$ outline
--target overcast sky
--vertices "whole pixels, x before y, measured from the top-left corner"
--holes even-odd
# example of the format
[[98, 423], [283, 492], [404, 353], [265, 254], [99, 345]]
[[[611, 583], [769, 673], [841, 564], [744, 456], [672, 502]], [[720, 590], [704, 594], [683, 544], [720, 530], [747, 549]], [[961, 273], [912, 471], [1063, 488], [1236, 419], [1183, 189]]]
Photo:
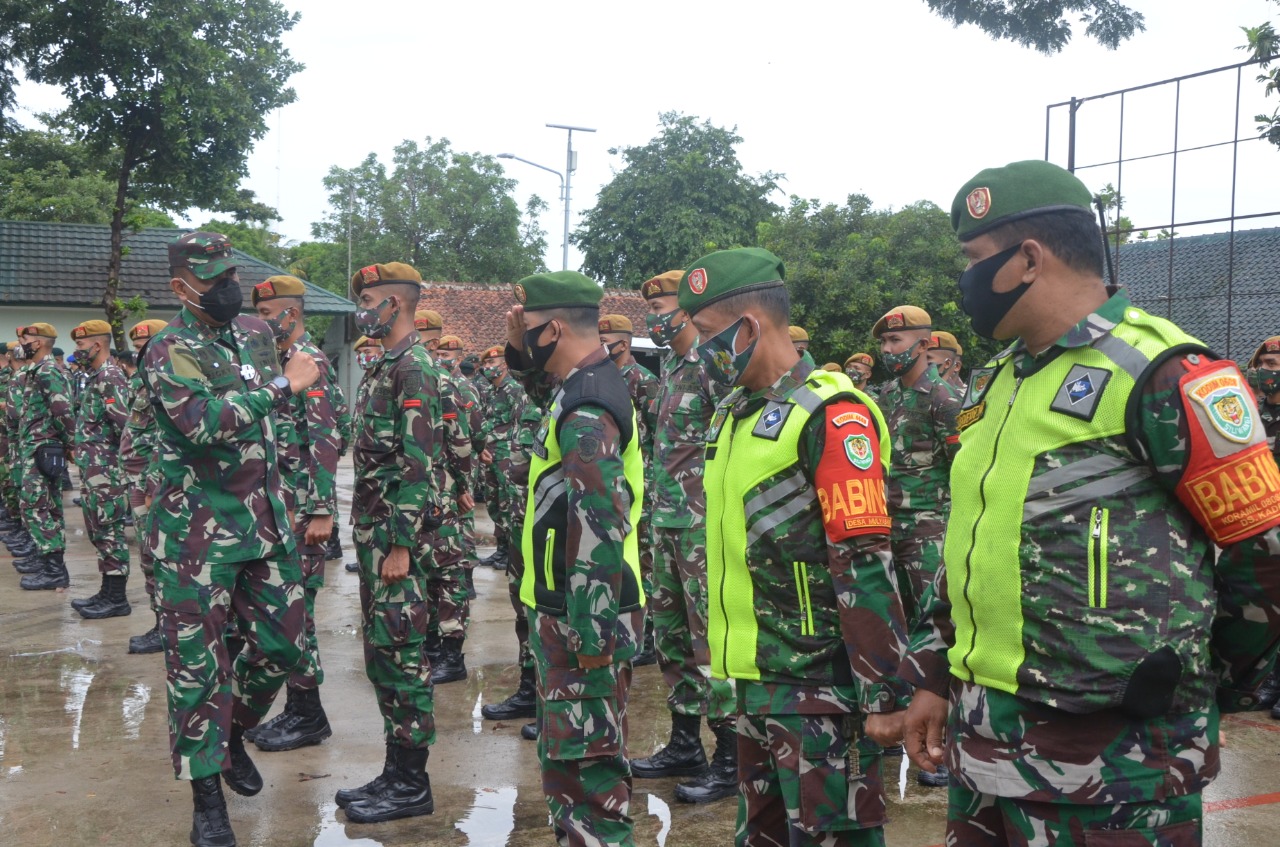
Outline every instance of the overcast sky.
[[[322, 0], [285, 0], [303, 16], [285, 43], [306, 69], [292, 79], [298, 101], [268, 118], [271, 130], [251, 155], [249, 187], [284, 216], [275, 228], [290, 240], [305, 240], [327, 205], [321, 180], [332, 164], [351, 168], [372, 151], [385, 157], [405, 138], [447, 137], [456, 150], [494, 154], [509, 152], [561, 171], [565, 163], [565, 131], [545, 128], [546, 122], [594, 127], [596, 134], [573, 134], [580, 164], [573, 178], [573, 222], [622, 163], [608, 148], [645, 144], [657, 131], [659, 112], [675, 110], [739, 129], [741, 160], [748, 172], [781, 171], [783, 192], [840, 203], [850, 193], [866, 193], [879, 208], [929, 200], [948, 209], [955, 190], [980, 168], [1045, 155], [1045, 105], [1243, 61], [1241, 26], [1280, 20], [1280, 7], [1265, 0], [1131, 0], [1146, 16], [1148, 30], [1111, 52], [1086, 39], [1081, 26], [1064, 53], [1051, 57], [991, 39], [974, 27], [954, 28], [930, 13], [924, 1], [737, 3], [655, 0], [633, 5], [578, 2], [407, 3], [402, 0], [365, 0], [355, 5]], [[1179, 166], [1179, 220], [1214, 217], [1230, 212], [1231, 147], [1184, 156]], [[1231, 140], [1235, 106], [1235, 74], [1184, 85], [1180, 134], [1182, 144]], [[1280, 210], [1280, 152], [1256, 142], [1240, 146], [1239, 213]], [[1160, 152], [1172, 147], [1172, 89], [1127, 98], [1125, 152]], [[1136, 225], [1160, 225], [1171, 219], [1168, 158], [1126, 166], [1123, 190]], [[536, 192], [547, 201], [548, 267], [559, 269], [563, 215], [555, 176], [517, 162], [506, 162], [508, 174], [519, 180], [519, 201]], [[1117, 99], [1081, 108], [1079, 164], [1116, 158]], [[1240, 121], [1244, 138], [1254, 134], [1252, 116], [1280, 101], [1264, 102], [1252, 68], [1246, 73]], [[56, 106], [56, 98], [27, 84], [19, 92], [20, 104], [32, 112]], [[1079, 172], [1093, 190], [1115, 179], [1114, 168]], [[1050, 158], [1066, 165], [1065, 143], [1055, 143]], [[1253, 225], [1280, 225], [1276, 217]]]

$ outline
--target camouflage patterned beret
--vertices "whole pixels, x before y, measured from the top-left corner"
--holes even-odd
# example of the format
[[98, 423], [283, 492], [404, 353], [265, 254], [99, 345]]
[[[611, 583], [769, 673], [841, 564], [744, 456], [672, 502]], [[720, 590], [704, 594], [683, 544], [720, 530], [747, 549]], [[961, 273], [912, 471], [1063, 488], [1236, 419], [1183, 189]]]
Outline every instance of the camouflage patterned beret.
[[205, 280], [213, 279], [235, 268], [236, 264], [229, 239], [223, 234], [212, 232], [199, 231], [184, 235], [169, 244], [168, 253], [169, 265], [171, 269], [187, 268], [197, 279]]

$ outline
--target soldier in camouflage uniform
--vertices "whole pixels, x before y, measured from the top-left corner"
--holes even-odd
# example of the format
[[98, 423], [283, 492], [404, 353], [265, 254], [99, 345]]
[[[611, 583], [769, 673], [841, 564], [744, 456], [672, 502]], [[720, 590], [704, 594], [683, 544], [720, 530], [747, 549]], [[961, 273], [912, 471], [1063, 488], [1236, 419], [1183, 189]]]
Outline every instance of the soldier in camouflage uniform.
[[538, 748], [543, 785], [558, 843], [578, 847], [632, 844], [631, 790], [626, 751], [626, 706], [644, 606], [636, 532], [643, 495], [643, 471], [636, 429], [636, 414], [625, 382], [600, 345], [597, 322], [602, 289], [580, 273], [565, 271], [527, 276], [514, 287], [518, 304], [508, 313], [507, 366], [525, 376], [531, 396], [541, 396], [553, 377], [561, 381], [535, 439], [522, 544], [525, 567], [520, 598], [530, 610], [530, 645], [536, 661], [538, 682]]
[[[359, 432], [362, 426], [360, 418], [361, 411], [365, 406], [369, 372], [382, 359], [383, 351], [380, 340], [361, 336], [351, 345], [356, 354], [356, 364], [361, 370], [361, 377], [356, 389], [357, 395], [354, 403], [351, 407], [351, 434]], [[346, 572], [359, 573], [359, 561], [349, 561], [344, 565]], [[354, 519], [349, 516], [349, 523], [354, 523]]]
[[937, 367], [939, 375], [954, 388], [962, 399], [968, 388], [961, 376], [963, 349], [953, 334], [945, 331], [936, 330], [931, 333], [930, 343], [926, 355], [929, 363]]
[[69, 575], [64, 561], [65, 541], [65, 522], [62, 505], [61, 486], [66, 458], [71, 446], [73, 418], [70, 385], [65, 371], [57, 365], [50, 352], [57, 331], [48, 323], [37, 323], [21, 328], [20, 333], [24, 356], [29, 360], [20, 380], [19, 415], [15, 429], [21, 480], [19, 491], [24, 526], [32, 538], [39, 567], [23, 577], [19, 585], [27, 591], [69, 587]]
[[494, 472], [495, 487], [491, 489], [490, 511], [496, 518], [500, 514], [507, 527], [508, 555], [504, 556], [510, 600], [514, 609], [520, 679], [517, 691], [503, 700], [482, 706], [481, 713], [485, 719], [497, 721], [536, 717], [537, 700], [535, 666], [529, 646], [529, 617], [518, 593], [524, 569], [521, 546], [531, 450], [535, 433], [542, 419], [542, 410], [529, 400], [520, 384], [510, 374], [506, 364], [503, 346], [496, 345], [483, 352], [482, 373], [492, 383], [493, 399], [487, 410], [483, 431], [485, 442], [482, 458]]
[[6, 449], [3, 459], [9, 470], [11, 502], [9, 506], [16, 527], [4, 535], [3, 542], [7, 550], [16, 557], [14, 564], [20, 573], [32, 573], [43, 568], [43, 561], [35, 546], [34, 540], [25, 527], [21, 502], [18, 495], [22, 480], [22, 470], [19, 451], [18, 426], [21, 408], [21, 399], [26, 371], [30, 361], [26, 356], [21, 340], [23, 327], [18, 327], [15, 335], [18, 340], [8, 346], [13, 373], [4, 393], [4, 430], [8, 435]]
[[893, 463], [888, 483], [890, 509], [893, 520], [894, 560], [909, 620], [914, 618], [924, 591], [940, 564], [949, 497], [949, 471], [958, 443], [955, 422], [961, 399], [955, 389], [943, 379], [925, 355], [931, 339], [932, 320], [925, 310], [912, 306], [898, 306], [886, 313], [873, 327], [872, 334], [880, 345], [882, 363], [894, 377], [880, 389], [877, 401], [887, 421], [892, 440]]
[[463, 650], [470, 610], [468, 585], [467, 548], [468, 533], [473, 540], [474, 498], [470, 492], [473, 475], [472, 453], [482, 417], [477, 396], [469, 381], [454, 372], [453, 354], [462, 348], [457, 336], [442, 336], [443, 319], [436, 311], [424, 310], [417, 313], [414, 322], [424, 346], [434, 354], [432, 360], [440, 390], [443, 413], [438, 425], [437, 452], [433, 457], [436, 490], [441, 492], [439, 524], [424, 534], [417, 554], [428, 570], [429, 612], [430, 616], [427, 645], [433, 667], [432, 682], [437, 685], [466, 679], [467, 672]]
[[120, 445], [129, 418], [126, 377], [110, 358], [111, 325], [101, 320], [90, 320], [76, 327], [71, 334], [76, 344], [76, 360], [84, 363], [89, 380], [79, 396], [74, 431], [74, 459], [79, 470], [86, 535], [97, 551], [97, 561], [102, 583], [98, 593], [83, 600], [73, 600], [71, 604], [85, 619], [98, 619], [131, 614], [131, 608], [125, 593], [130, 568], [129, 554], [125, 533], [125, 518], [128, 512], [126, 481], [120, 465]]
[[14, 377], [14, 373], [9, 352], [9, 343], [0, 341], [0, 461], [0, 492], [0, 533], [7, 535], [21, 528], [20, 510], [17, 499], [17, 490], [13, 482], [11, 465], [8, 459], [11, 434], [9, 431], [6, 411], [9, 387]]
[[767, 250], [747, 248], [716, 252], [695, 262], [680, 282], [678, 301], [699, 332], [697, 354], [713, 380], [738, 387], [719, 406], [708, 429], [705, 470], [711, 673], [736, 680], [738, 707], [738, 768], [740, 792], [736, 845], [883, 845], [886, 808], [880, 745], [899, 742], [907, 692], [894, 676], [905, 642], [906, 626], [892, 565], [884, 478], [888, 467], [887, 432], [874, 404], [842, 374], [814, 369], [796, 354], [787, 332], [789, 308], [782, 263]]
[[[147, 520], [147, 544], [155, 560], [156, 596], [165, 651], [171, 750], [176, 777], [193, 781], [193, 844], [233, 843], [219, 775], [238, 793], [252, 797], [264, 784], [245, 748], [244, 732], [262, 721], [288, 674], [302, 658], [305, 612], [301, 572], [284, 502], [277, 457], [278, 444], [272, 413], [317, 378], [316, 363], [304, 353], [295, 356], [281, 374], [272, 333], [258, 317], [238, 316], [243, 300], [229, 241], [218, 233], [195, 231], [169, 244], [170, 287], [183, 309], [147, 346], [143, 364], [155, 411], [156, 441], [153, 460], [158, 478]], [[246, 644], [232, 663], [224, 633], [234, 614]]]
[[167, 325], [165, 321], [153, 319], [140, 322], [130, 329], [128, 335], [139, 364], [129, 382], [129, 419], [121, 438], [120, 451], [121, 469], [126, 478], [128, 502], [135, 519], [135, 533], [139, 543], [139, 563], [145, 578], [145, 588], [156, 624], [144, 634], [129, 638], [129, 652], [138, 654], [160, 652], [163, 648], [159, 625], [159, 608], [155, 596], [154, 559], [147, 544], [149, 507], [159, 481], [158, 469], [151, 461], [155, 451], [157, 432], [153, 406], [141, 364], [146, 346], [153, 337]]
[[803, 327], [792, 325], [788, 327], [788, 335], [795, 351], [811, 368], [816, 367], [816, 363], [809, 352], [809, 348], [811, 341], [808, 333]]
[[250, 297], [258, 315], [272, 331], [281, 362], [285, 365], [300, 352], [313, 358], [320, 374], [314, 383], [276, 411], [281, 476], [286, 509], [290, 516], [301, 562], [306, 612], [304, 659], [288, 678], [285, 710], [253, 732], [252, 739], [260, 750], [275, 752], [318, 744], [332, 732], [319, 696], [324, 677], [316, 638], [315, 600], [324, 583], [325, 547], [331, 536], [337, 507], [336, 473], [348, 436], [349, 412], [332, 364], [304, 328], [305, 285], [293, 276], [274, 276], [255, 286]]
[[386, 752], [383, 773], [361, 787], [338, 791], [334, 800], [352, 822], [373, 822], [432, 813], [434, 806], [426, 764], [435, 735], [431, 665], [424, 646], [428, 626], [427, 569], [414, 552], [429, 525], [439, 520], [440, 493], [435, 487], [435, 467], [442, 410], [437, 370], [414, 328], [414, 310], [419, 299], [421, 275], [410, 265], [396, 262], [364, 267], [352, 277], [352, 290], [358, 305], [357, 330], [382, 343], [384, 355], [367, 370], [358, 398], [353, 446], [356, 477], [352, 511], [355, 528], [353, 539], [358, 554], [365, 665], [383, 718]]
[[[671, 713], [671, 734], [664, 748], [650, 757], [632, 760], [632, 772], [638, 779], [688, 775], [695, 779], [676, 787], [676, 797], [689, 802], [710, 801], [737, 794], [735, 708], [732, 682], [710, 679], [706, 616], [705, 499], [702, 483], [704, 437], [715, 408], [729, 389], [710, 380], [699, 360], [689, 357], [698, 333], [676, 302], [681, 271], [670, 271], [646, 281], [640, 290], [651, 313], [646, 318], [651, 338], [659, 347], [670, 347], [663, 359], [654, 410], [652, 476], [648, 500], [652, 518], [653, 590], [648, 609], [655, 631], [658, 660], [668, 690], [667, 705]], [[699, 733], [703, 714], [716, 737], [716, 750], [709, 768]]]
[[1220, 770], [1219, 714], [1251, 708], [1280, 643], [1280, 479], [1242, 373], [1171, 323], [1143, 312], [1103, 281], [1104, 244], [1092, 210], [1092, 194], [1073, 174], [1041, 160], [981, 171], [956, 193], [950, 216], [969, 264], [958, 285], [976, 334], [1012, 344], [972, 374], [959, 420], [962, 446], [955, 462], [944, 568], [931, 588], [900, 673], [916, 690], [907, 718], [907, 752], [925, 769], [946, 760], [951, 770], [947, 844], [1120, 844], [1199, 845], [1202, 837], [1202, 791]]
[[[1272, 336], [1263, 341], [1249, 360], [1246, 375], [1256, 397], [1260, 418], [1273, 456], [1280, 462], [1280, 336]], [[1258, 693], [1260, 709], [1271, 709], [1271, 718], [1280, 719], [1280, 670], [1273, 670]]]
[[844, 364], [844, 371], [857, 388], [873, 397], [869, 382], [874, 366], [874, 358], [868, 353], [854, 353], [847, 358]]

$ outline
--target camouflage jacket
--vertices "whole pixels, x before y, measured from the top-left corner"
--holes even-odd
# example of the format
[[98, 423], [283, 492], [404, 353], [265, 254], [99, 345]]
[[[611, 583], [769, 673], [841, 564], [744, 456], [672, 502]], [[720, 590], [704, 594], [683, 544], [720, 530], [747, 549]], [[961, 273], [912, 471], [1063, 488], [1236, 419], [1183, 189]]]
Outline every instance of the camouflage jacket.
[[86, 386], [79, 396], [74, 436], [76, 465], [83, 471], [91, 471], [119, 480], [120, 476], [120, 445], [129, 417], [126, 376], [109, 358], [103, 366], [88, 376]]
[[17, 433], [20, 415], [23, 386], [25, 379], [26, 367], [21, 365], [13, 369], [11, 378], [4, 389], [4, 406], [3, 413], [5, 430], [8, 434], [6, 453], [3, 458], [15, 467], [19, 461], [19, 439]]
[[432, 455], [437, 489], [442, 495], [439, 503], [446, 518], [458, 516], [456, 498], [471, 490], [473, 469], [473, 426], [480, 415], [477, 398], [467, 379], [458, 377], [432, 358], [432, 365], [440, 392], [441, 415], [437, 422], [436, 452]]
[[[729, 582], [750, 580], [758, 681], [739, 681], [739, 707], [748, 713], [880, 713], [906, 708], [907, 690], [895, 675], [906, 643], [906, 622], [897, 587], [887, 526], [858, 535], [833, 534], [836, 506], [828, 521], [826, 488], [852, 490], [845, 478], [871, 481], [883, 493], [883, 464], [875, 420], [853, 396], [834, 400], [809, 417], [799, 435], [794, 463], [745, 491], [717, 492], [718, 508], [746, 510], [746, 560], [726, 561], [719, 566], [725, 577], [709, 587], [709, 606], [721, 608], [722, 626], [711, 611], [711, 631], [719, 631], [725, 643], [711, 645], [713, 673], [720, 677], [728, 664], [729, 644], [745, 632], [725, 596]], [[790, 415], [807, 414], [793, 399], [815, 369], [802, 358], [772, 385], [755, 392], [736, 388], [721, 402], [707, 431], [708, 461], [720, 461], [714, 480], [721, 480], [741, 442], [769, 439], [758, 430], [770, 426], [768, 406], [784, 425]], [[866, 446], [866, 465], [858, 472], [844, 445], [827, 450], [828, 417], [847, 418], [856, 423]], [[708, 569], [713, 569], [712, 549], [729, 548], [724, 540], [709, 537], [724, 525], [714, 519], [708, 522]], [[883, 501], [877, 507], [887, 525]]]
[[366, 372], [361, 401], [357, 409], [359, 428], [354, 436], [353, 450], [356, 478], [352, 506], [353, 522], [359, 526], [385, 524], [392, 545], [414, 549], [426, 518], [438, 509], [439, 493], [435, 490], [433, 456], [437, 455], [442, 408], [436, 368], [427, 350], [419, 344], [417, 332], [412, 332], [384, 352], [383, 358]]
[[637, 412], [639, 443], [647, 469], [652, 457], [652, 444], [656, 421], [656, 412], [655, 403], [658, 391], [658, 380], [656, 376], [637, 362], [633, 360], [619, 368], [626, 382]]
[[26, 460], [33, 460], [38, 446], [47, 442], [60, 442], [66, 450], [72, 446], [73, 411], [70, 384], [65, 371], [58, 367], [51, 354], [37, 363], [25, 367], [22, 372], [17, 424], [15, 437], [19, 444], [19, 455]]
[[[481, 434], [484, 440], [484, 448], [489, 450], [493, 457], [495, 464], [511, 455], [522, 408], [527, 404], [519, 383], [507, 373], [494, 389], [489, 403], [485, 410], [484, 420], [481, 427]], [[532, 431], [528, 437], [532, 440]]]
[[304, 332], [282, 357], [281, 367], [298, 352], [304, 352], [315, 358], [320, 377], [309, 387], [277, 409], [278, 438], [280, 443], [281, 473], [287, 505], [297, 518], [304, 515], [332, 515], [337, 507], [335, 479], [339, 462], [348, 434], [344, 430], [347, 405], [332, 364], [321, 350], [316, 347], [308, 333]]
[[652, 526], [664, 528], [682, 528], [700, 526], [705, 522], [706, 504], [703, 488], [704, 453], [706, 433], [718, 403], [729, 392], [710, 379], [696, 354], [681, 358], [673, 349], [663, 358], [662, 373], [654, 403], [656, 413], [653, 432], [652, 469], [653, 484], [649, 488]]
[[154, 493], [159, 483], [158, 465], [152, 461], [157, 441], [157, 430], [150, 393], [147, 387], [143, 368], [139, 367], [129, 381], [129, 417], [120, 441], [120, 463], [128, 485], [129, 505], [136, 515], [145, 513], [147, 496]]
[[11, 366], [0, 367], [0, 458], [6, 457], [9, 434], [9, 427], [7, 415], [8, 397], [9, 387], [13, 381], [15, 374]]
[[[945, 564], [927, 593], [900, 674], [912, 684], [952, 698], [948, 753], [950, 769], [970, 789], [1041, 802], [1100, 804], [1153, 801], [1202, 791], [1219, 771], [1218, 713], [1255, 707], [1254, 691], [1266, 674], [1280, 639], [1280, 528], [1267, 529], [1215, 551], [1204, 516], [1193, 513], [1177, 493], [1212, 480], [1209, 490], [1228, 474], [1238, 475], [1242, 492], [1274, 495], [1280, 484], [1241, 470], [1228, 452], [1220, 459], [1192, 447], [1203, 408], [1189, 393], [1195, 381], [1179, 384], [1210, 357], [1185, 352], [1148, 367], [1131, 396], [1136, 428], [1095, 442], [1095, 455], [1071, 454], [1078, 444], [1052, 449], [1037, 460], [1050, 474], [1089, 462], [1106, 471], [1107, 492], [1128, 485], [1134, 495], [1110, 494], [1110, 503], [1126, 503], [1092, 534], [1108, 566], [1099, 603], [1082, 604], [1086, 574], [1092, 586], [1095, 571], [1069, 542], [1087, 532], [1066, 504], [1044, 517], [1056, 523], [1018, 546], [1023, 572], [1017, 591], [1021, 603], [1038, 597], [1045, 620], [1027, 618], [1021, 625], [1047, 659], [1102, 665], [1126, 644], [1173, 638], [1189, 658], [1172, 660], [1178, 681], [1170, 688], [1167, 676], [1123, 679], [1126, 703], [1165, 689], [1188, 704], [1151, 717], [1121, 707], [1076, 713], [991, 687], [953, 679], [947, 652], [958, 640], [951, 597], [959, 592], [975, 596], [974, 583], [952, 584]], [[1044, 353], [1033, 357], [1018, 342], [1009, 352], [1017, 402], [1034, 395], [1027, 384], [1053, 362], [1075, 362], [1089, 347], [1121, 354], [1133, 348], [1112, 335], [1130, 307], [1124, 294], [1115, 294]], [[1064, 477], [1043, 495], [1069, 499], [1081, 488], [1092, 502], [1106, 504], [1105, 493], [1091, 493], [1089, 480]], [[995, 379], [987, 368], [973, 371], [964, 413], [979, 406]], [[1100, 404], [1106, 382], [1070, 383], [1078, 404]], [[1098, 671], [1078, 686], [1114, 686], [1115, 681]], [[1002, 398], [985, 415], [1008, 415]], [[1144, 656], [1170, 653], [1168, 646]], [[1244, 424], [1253, 411], [1243, 408]]]
[[945, 518], [949, 498], [951, 461], [959, 447], [956, 421], [961, 399], [955, 388], [940, 377], [935, 366], [930, 365], [914, 386], [909, 389], [897, 378], [884, 385], [876, 397], [892, 438], [892, 462], [888, 488], [889, 507], [896, 523], [899, 515], [939, 514]]
[[241, 315], [222, 327], [207, 326], [185, 308], [148, 343], [143, 362], [155, 412], [157, 485], [152, 506], [148, 545], [156, 560], [188, 565], [233, 563], [292, 555], [295, 540], [287, 520], [277, 456], [278, 444], [272, 410], [284, 401], [284, 393], [269, 382], [281, 373], [273, 335], [265, 323], [255, 317]]
[[1274, 405], [1265, 398], [1259, 398], [1259, 412], [1273, 455], [1280, 457], [1280, 405]]

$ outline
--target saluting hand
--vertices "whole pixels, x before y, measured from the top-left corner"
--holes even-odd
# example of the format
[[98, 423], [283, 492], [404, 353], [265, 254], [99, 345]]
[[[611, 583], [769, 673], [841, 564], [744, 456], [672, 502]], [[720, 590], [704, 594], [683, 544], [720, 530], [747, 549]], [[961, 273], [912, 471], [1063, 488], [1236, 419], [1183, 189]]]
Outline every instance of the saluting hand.
[[524, 335], [528, 328], [524, 314], [524, 307], [520, 305], [515, 305], [506, 313], [507, 323], [507, 342], [518, 351], [524, 351]]
[[305, 352], [298, 352], [293, 355], [286, 364], [284, 370], [284, 376], [288, 379], [292, 392], [296, 394], [314, 384], [319, 376], [319, 370], [314, 358]]

